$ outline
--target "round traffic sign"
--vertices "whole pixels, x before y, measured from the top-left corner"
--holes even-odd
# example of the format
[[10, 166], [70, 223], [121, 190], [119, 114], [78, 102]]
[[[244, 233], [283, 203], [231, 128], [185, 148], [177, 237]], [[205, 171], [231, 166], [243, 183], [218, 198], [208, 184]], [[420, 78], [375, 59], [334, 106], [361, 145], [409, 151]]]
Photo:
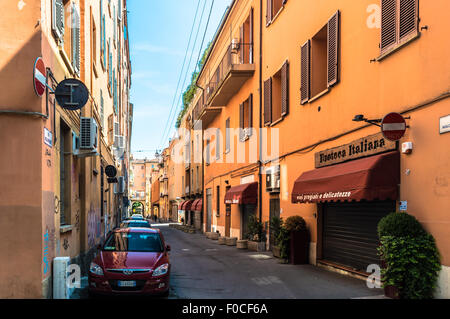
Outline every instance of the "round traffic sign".
[[42, 97], [45, 92], [46, 86], [46, 68], [42, 58], [38, 57], [35, 62], [34, 66], [33, 75], [33, 84], [35, 92], [39, 97]]
[[107, 167], [106, 165], [105, 172], [108, 177], [115, 177], [117, 174], [117, 169], [112, 165], [108, 165]]
[[391, 141], [397, 141], [403, 137], [406, 130], [406, 124], [405, 120], [402, 115], [398, 113], [393, 112], [388, 114], [382, 119], [381, 126], [382, 133], [385, 138]]

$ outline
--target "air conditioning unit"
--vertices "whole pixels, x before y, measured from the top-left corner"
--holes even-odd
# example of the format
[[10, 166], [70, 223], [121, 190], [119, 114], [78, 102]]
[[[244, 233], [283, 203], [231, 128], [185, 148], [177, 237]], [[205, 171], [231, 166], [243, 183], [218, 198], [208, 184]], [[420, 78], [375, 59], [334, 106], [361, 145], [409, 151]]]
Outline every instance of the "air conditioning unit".
[[80, 132], [80, 149], [91, 150], [96, 150], [98, 145], [98, 126], [94, 118], [91, 118], [81, 117]]
[[114, 184], [114, 193], [117, 194], [123, 194], [125, 191], [125, 187], [124, 178], [123, 176], [119, 176], [118, 179], [118, 183], [116, 184]]
[[280, 190], [280, 166], [275, 166], [266, 170], [266, 191], [271, 192], [279, 192]]
[[235, 38], [233, 38], [231, 43], [231, 47], [232, 51], [236, 52], [238, 51], [240, 47], [240, 43], [239, 39]]

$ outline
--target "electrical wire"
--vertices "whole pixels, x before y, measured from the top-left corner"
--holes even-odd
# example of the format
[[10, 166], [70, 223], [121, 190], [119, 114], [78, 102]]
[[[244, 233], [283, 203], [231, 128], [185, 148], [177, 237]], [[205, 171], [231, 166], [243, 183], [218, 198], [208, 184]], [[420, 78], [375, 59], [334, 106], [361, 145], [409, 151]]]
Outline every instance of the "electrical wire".
[[[164, 142], [164, 138], [166, 134], [166, 131], [169, 127], [169, 123], [171, 122], [172, 112], [174, 109], [175, 105], [175, 101], [177, 96], [180, 83], [182, 77], [185, 64], [189, 49], [191, 42], [192, 36], [196, 22], [201, 1], [202, 0], [198, 0], [197, 6], [194, 18], [189, 37], [188, 43], [184, 57], [181, 70], [179, 76], [177, 86], [174, 94], [170, 111], [166, 123], [160, 143], [159, 148], [161, 148], [161, 146]], [[175, 110], [176, 112], [176, 107]]]
[[[204, 12], [206, 7], [207, 0], [205, 0], [202, 10], [202, 11], [201, 15], [194, 42], [187, 67], [186, 70], [183, 82], [182, 88], [184, 88], [186, 84], [186, 80], [189, 73], [189, 69], [192, 61], [193, 52], [194, 52], [198, 37], [203, 19]], [[170, 133], [170, 128], [172, 127], [173, 123], [175, 120], [178, 113], [177, 111], [173, 114], [173, 115], [169, 123], [169, 129], [163, 137], [163, 140], [160, 146], [160, 149], [162, 146]], [[180, 103], [184, 92], [182, 90], [179, 95], [179, 97], [177, 103]], [[174, 109], [178, 110], [178, 108]], [[214, 0], [213, 1], [212, 3], [214, 3]], [[196, 67], [194, 70], [195, 71]]]

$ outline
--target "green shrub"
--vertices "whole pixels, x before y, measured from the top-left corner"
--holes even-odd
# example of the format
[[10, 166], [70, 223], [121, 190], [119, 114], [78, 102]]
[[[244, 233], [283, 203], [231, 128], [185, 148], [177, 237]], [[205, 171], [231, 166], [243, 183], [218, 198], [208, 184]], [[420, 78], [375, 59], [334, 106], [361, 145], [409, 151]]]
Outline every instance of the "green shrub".
[[248, 221], [248, 226], [247, 224], [248, 229], [246, 238], [249, 240], [253, 241], [264, 242], [266, 241], [266, 231], [264, 225], [257, 219], [256, 215], [250, 215]]
[[290, 250], [290, 232], [284, 226], [280, 226], [280, 231], [277, 237], [278, 246], [280, 247], [280, 256], [281, 258], [286, 260], [289, 258]]
[[424, 230], [420, 223], [412, 216], [405, 213], [393, 213], [383, 218], [379, 223], [378, 228], [381, 246], [378, 249], [380, 256], [386, 265], [382, 270], [382, 276], [383, 286], [395, 286], [398, 290], [400, 299], [425, 299], [432, 298], [441, 266], [439, 253], [436, 246], [434, 238]]
[[277, 247], [279, 244], [278, 239], [281, 229], [283, 222], [282, 218], [275, 216], [273, 216], [270, 221], [270, 228], [274, 241], [274, 243]]
[[306, 223], [302, 216], [291, 216], [289, 217], [288, 217], [284, 223], [284, 227], [286, 228], [288, 232], [295, 231], [302, 231], [306, 230]]
[[408, 236], [416, 236], [425, 235], [426, 233], [422, 226], [415, 217], [406, 213], [397, 213], [393, 212], [381, 219], [378, 225], [378, 234], [379, 238], [386, 236], [393, 236], [397, 237]]

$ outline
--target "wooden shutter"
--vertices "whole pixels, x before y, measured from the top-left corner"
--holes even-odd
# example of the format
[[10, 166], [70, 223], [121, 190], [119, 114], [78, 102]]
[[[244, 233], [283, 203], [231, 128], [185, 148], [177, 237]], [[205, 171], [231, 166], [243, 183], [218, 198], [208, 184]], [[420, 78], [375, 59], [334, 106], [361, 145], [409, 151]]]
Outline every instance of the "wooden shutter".
[[239, 131], [239, 135], [240, 141], [243, 141], [244, 139], [244, 105], [243, 103], [241, 104], [240, 105], [240, 118]]
[[75, 5], [72, 8], [72, 31], [73, 29], [72, 36], [72, 65], [74, 69], [77, 74], [80, 70], [80, 20], [80, 16], [77, 9]]
[[221, 133], [219, 128], [217, 128], [216, 131], [216, 159], [220, 159], [220, 133]]
[[328, 53], [327, 78], [327, 83], [328, 87], [335, 85], [339, 80], [339, 46], [340, 38], [339, 23], [340, 12], [338, 11], [329, 19], [327, 26], [328, 33], [327, 46]]
[[253, 31], [254, 27], [254, 19], [253, 21], [254, 10], [255, 9], [251, 8], [250, 15], [250, 31], [249, 48], [249, 63], [252, 64], [254, 63], [253, 57], [254, 47], [253, 49], [254, 39], [254, 35]]
[[113, 114], [110, 114], [108, 118], [108, 144], [109, 146], [113, 145], [114, 141], [114, 131]]
[[287, 60], [282, 67], [281, 72], [281, 100], [282, 98], [281, 105], [281, 116], [285, 116], [288, 114], [289, 110], [289, 64]]
[[248, 105], [249, 111], [248, 109], [249, 114], [249, 118], [248, 127], [249, 128], [248, 133], [249, 136], [252, 136], [253, 130], [253, 94], [250, 94], [248, 101]]
[[397, 43], [397, 10], [398, 12], [397, 3], [398, 0], [381, 0], [381, 41], [380, 45], [381, 53], [383, 53], [389, 49]]
[[226, 121], [226, 151], [227, 153], [230, 149], [230, 119], [229, 117]]
[[400, 0], [399, 7], [399, 39], [400, 41], [406, 38], [410, 35], [418, 33], [418, 0]]
[[245, 45], [244, 34], [244, 27], [242, 24], [240, 27], [240, 47], [239, 45], [240, 64], [244, 64], [245, 59], [244, 58], [244, 54], [245, 50], [244, 49]]
[[266, 15], [266, 25], [267, 25], [271, 22], [272, 18], [272, 1], [274, 0], [267, 0]]
[[301, 104], [305, 104], [309, 99], [310, 95], [310, 40], [308, 40], [301, 48]]
[[272, 78], [270, 78], [264, 82], [264, 125], [270, 125], [272, 121]]

